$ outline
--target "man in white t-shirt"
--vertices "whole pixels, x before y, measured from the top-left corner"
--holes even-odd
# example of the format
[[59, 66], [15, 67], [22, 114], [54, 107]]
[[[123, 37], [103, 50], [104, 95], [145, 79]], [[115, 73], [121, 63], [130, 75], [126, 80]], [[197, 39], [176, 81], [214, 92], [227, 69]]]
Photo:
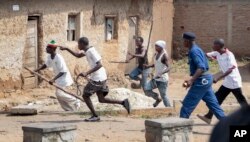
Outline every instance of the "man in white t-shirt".
[[[47, 59], [44, 65], [34, 71], [37, 72], [44, 69], [48, 67], [52, 67], [55, 75], [56, 75], [49, 83], [52, 85], [54, 83], [63, 88], [65, 88], [71, 85], [72, 85], [73, 81], [69, 71], [63, 58], [60, 54], [56, 53], [56, 51], [57, 45], [55, 45], [55, 41], [51, 41], [51, 43], [47, 45], [46, 51], [49, 55], [48, 54]], [[57, 89], [56, 91], [56, 95], [59, 102], [62, 108], [66, 111], [75, 111], [79, 109], [80, 107], [80, 101], [66, 93], [61, 90]]]
[[[86, 56], [88, 63], [90, 67], [90, 70], [86, 72], [80, 73], [78, 76], [84, 77], [88, 79], [88, 84], [85, 86], [83, 94], [83, 98], [85, 101], [88, 107], [92, 113], [93, 115], [89, 118], [84, 120], [87, 121], [93, 122], [95, 121], [99, 121], [100, 119], [95, 110], [91, 101], [90, 96], [96, 93], [98, 97], [100, 103], [118, 104], [124, 106], [126, 110], [130, 113], [130, 104], [128, 100], [129, 99], [122, 100], [124, 101], [114, 100], [105, 97], [109, 91], [108, 87], [106, 83], [107, 77], [106, 71], [101, 62], [101, 57], [98, 53], [94, 47], [89, 46], [89, 42], [87, 37], [83, 37], [78, 40], [78, 47], [80, 51], [81, 52], [75, 52], [70, 49], [66, 47], [60, 47], [61, 50], [65, 50], [72, 54], [74, 56], [80, 58]], [[87, 77], [90, 75], [90, 76], [89, 80]]]
[[[214, 78], [214, 83], [216, 83], [220, 80], [224, 78], [222, 86], [219, 89], [215, 94], [220, 105], [221, 104], [229, 94], [231, 91], [241, 106], [246, 105], [247, 103], [246, 99], [242, 93], [242, 88], [241, 90], [242, 85], [242, 81], [241, 76], [239, 72], [236, 60], [234, 54], [226, 48], [224, 46], [224, 40], [222, 39], [218, 39], [214, 41], [213, 52], [210, 52], [206, 54], [209, 58], [217, 60], [220, 67], [220, 69], [223, 73], [223, 74], [216, 78]], [[198, 117], [210, 125], [213, 114], [210, 110], [206, 115], [202, 116], [201, 115], [197, 115]]]

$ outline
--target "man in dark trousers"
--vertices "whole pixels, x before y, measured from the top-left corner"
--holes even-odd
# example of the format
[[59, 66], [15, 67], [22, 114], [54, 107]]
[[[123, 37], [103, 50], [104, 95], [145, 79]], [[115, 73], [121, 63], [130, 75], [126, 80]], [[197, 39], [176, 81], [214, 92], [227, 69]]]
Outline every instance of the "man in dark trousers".
[[220, 106], [216, 98], [212, 89], [213, 78], [211, 74], [209, 72], [208, 73], [209, 69], [208, 61], [205, 54], [202, 50], [195, 42], [195, 34], [191, 32], [187, 32], [183, 34], [183, 38], [184, 48], [188, 48], [189, 52], [188, 53], [188, 57], [190, 69], [190, 74], [191, 78], [188, 80], [184, 81], [183, 86], [183, 87], [188, 88], [190, 88], [188, 92], [183, 101], [183, 105], [180, 112], [180, 117], [183, 118], [189, 118], [191, 114], [201, 100], [205, 101], [208, 107], [215, 115], [219, 120], [225, 116], [223, 111]]
[[81, 52], [75, 52], [68, 48], [64, 47], [61, 46], [60, 50], [65, 50], [72, 54], [74, 56], [80, 58], [86, 56], [90, 68], [91, 69], [86, 72], [81, 73], [77, 76], [86, 77], [90, 75], [90, 79], [88, 80], [88, 84], [85, 86], [83, 94], [83, 98], [85, 101], [92, 114], [91, 118], [85, 119], [85, 121], [92, 121], [90, 122], [98, 121], [101, 119], [100, 118], [97, 114], [93, 106], [90, 96], [96, 93], [98, 97], [100, 103], [104, 103], [117, 104], [124, 106], [128, 113], [130, 113], [131, 107], [128, 99], [126, 99], [122, 101], [109, 99], [110, 98], [106, 98], [107, 93], [108, 94], [109, 90], [106, 82], [107, 78], [106, 70], [105, 69], [102, 65], [101, 61], [101, 57], [94, 47], [90, 46], [89, 47], [89, 42], [88, 38], [84, 37], [83, 37], [78, 40], [78, 47], [80, 51]]
[[[225, 44], [223, 39], [216, 39], [214, 42], [213, 50], [215, 51], [207, 53], [207, 57], [217, 60], [220, 67], [220, 70], [224, 73], [219, 76], [215, 78], [214, 79], [214, 83], [216, 83], [220, 80], [224, 78], [222, 86], [219, 89], [215, 94], [220, 105], [222, 104], [222, 103], [230, 93], [231, 91], [241, 106], [246, 105], [247, 105], [247, 103], [246, 99], [242, 93], [242, 88], [241, 90], [242, 85], [242, 81], [241, 76], [239, 72], [237, 63], [234, 54], [226, 48], [224, 47], [224, 43]], [[205, 116], [197, 115], [200, 119], [204, 121], [208, 124], [210, 124], [213, 116], [211, 109]]]

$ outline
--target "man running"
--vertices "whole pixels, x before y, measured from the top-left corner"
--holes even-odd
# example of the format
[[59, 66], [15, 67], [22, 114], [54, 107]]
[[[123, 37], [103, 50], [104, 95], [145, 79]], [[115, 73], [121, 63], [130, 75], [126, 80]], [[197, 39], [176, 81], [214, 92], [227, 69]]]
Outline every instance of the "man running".
[[[139, 80], [140, 82], [140, 84], [144, 91], [144, 86], [147, 80], [147, 78], [149, 74], [150, 70], [144, 68], [144, 64], [148, 64], [147, 51], [147, 50], [143, 45], [143, 41], [144, 41], [142, 37], [137, 37], [135, 41], [137, 47], [135, 53], [136, 54], [129, 53], [131, 52], [127, 53], [132, 57], [125, 61], [128, 63], [129, 63], [129, 61], [135, 58], [136, 58], [138, 62], [138, 66], [134, 69], [132, 71], [129, 75], [129, 77], [133, 80]], [[140, 73], [142, 76], [142, 78], [139, 77]]]
[[95, 122], [96, 121], [100, 121], [100, 118], [96, 112], [91, 101], [90, 96], [96, 93], [98, 97], [100, 103], [118, 104], [124, 106], [128, 113], [130, 113], [131, 109], [130, 104], [128, 99], [126, 99], [122, 101], [109, 99], [110, 98], [106, 98], [106, 96], [109, 92], [109, 90], [106, 82], [107, 78], [106, 70], [105, 69], [102, 65], [101, 61], [101, 57], [93, 46], [89, 46], [89, 42], [88, 38], [84, 37], [83, 37], [78, 40], [78, 47], [80, 51], [81, 52], [76, 52], [66, 47], [59, 46], [61, 50], [65, 50], [72, 54], [74, 56], [80, 58], [86, 56], [88, 64], [89, 64], [90, 68], [91, 69], [86, 72], [81, 73], [77, 76], [85, 77], [86, 79], [90, 74], [90, 79], [88, 79], [88, 83], [85, 87], [83, 93], [83, 98], [85, 101], [92, 114], [91, 118], [85, 119], [85, 121]]
[[[224, 44], [225, 44], [223, 39], [216, 39], [214, 42], [213, 51], [206, 54], [209, 58], [217, 60], [221, 70], [223, 74], [214, 79], [214, 83], [216, 83], [220, 80], [224, 78], [223, 83], [219, 89], [215, 94], [218, 101], [221, 106], [222, 103], [230, 93], [231, 91], [233, 94], [236, 98], [238, 102], [241, 106], [246, 105], [247, 105], [247, 103], [246, 99], [242, 93], [242, 88], [241, 90], [242, 85], [242, 81], [241, 76], [239, 72], [237, 63], [234, 54], [225, 47]], [[210, 109], [209, 111], [206, 115], [202, 116], [201, 115], [197, 115], [200, 119], [204, 121], [208, 124], [210, 124], [213, 116], [213, 113]]]
[[[55, 83], [59, 86], [63, 88], [67, 88], [68, 86], [72, 85], [73, 81], [69, 71], [63, 58], [60, 54], [56, 53], [57, 45], [54, 43], [56, 42], [52, 40], [47, 46], [46, 51], [49, 55], [48, 54], [47, 59], [44, 65], [43, 65], [39, 68], [33, 71], [36, 72], [45, 69], [48, 67], [52, 67], [55, 75], [56, 75], [53, 79], [48, 82], [51, 84]], [[62, 108], [66, 111], [75, 111], [79, 109], [80, 107], [80, 101], [78, 100], [74, 97], [62, 91], [63, 90], [56, 89], [56, 94], [58, 101]]]
[[183, 105], [180, 112], [180, 117], [183, 118], [189, 118], [191, 114], [200, 101], [201, 100], [205, 101], [208, 107], [215, 115], [218, 119], [220, 119], [224, 117], [224, 113], [219, 104], [216, 98], [212, 89], [212, 85], [213, 79], [212, 75], [208, 72], [209, 68], [207, 59], [204, 52], [202, 50], [195, 42], [195, 34], [190, 32], [187, 32], [183, 34], [184, 43], [183, 41], [183, 43], [185, 48], [188, 48], [189, 52], [188, 55], [190, 70], [190, 74], [191, 78], [183, 83], [183, 87], [187, 88], [191, 87], [190, 88], [188, 92], [183, 101]]
[[[156, 72], [154, 77], [151, 81], [146, 83], [145, 88], [145, 94], [148, 96], [150, 96], [156, 99], [156, 102], [152, 105], [155, 107], [159, 106], [158, 105], [162, 100], [163, 98], [163, 102], [166, 107], [171, 107], [170, 102], [167, 96], [168, 77], [169, 67], [168, 61], [168, 57], [167, 53], [165, 49], [166, 43], [165, 41], [160, 40], [155, 43], [155, 47], [156, 53], [154, 59], [154, 64], [150, 65], [145, 65], [145, 68], [148, 68], [155, 67], [155, 72]], [[156, 88], [158, 88], [159, 92], [162, 99], [160, 99], [158, 94], [152, 91]]]

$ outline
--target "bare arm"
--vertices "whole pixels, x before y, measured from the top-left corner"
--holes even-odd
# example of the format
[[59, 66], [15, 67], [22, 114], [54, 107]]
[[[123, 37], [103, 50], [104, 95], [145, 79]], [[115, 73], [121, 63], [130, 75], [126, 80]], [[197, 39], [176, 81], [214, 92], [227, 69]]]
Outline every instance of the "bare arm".
[[49, 85], [50, 83], [52, 85], [55, 81], [56, 80], [65, 74], [65, 72], [61, 72], [57, 74], [53, 79], [49, 81]]
[[65, 72], [61, 72], [57, 74], [51, 81], [53, 81], [53, 82], [65, 74]]
[[41, 67], [35, 70], [34, 71], [34, 72], [38, 72], [39, 71], [47, 68], [47, 65], [45, 64], [44, 63]]
[[144, 57], [146, 53], [146, 49], [144, 47], [142, 53], [138, 54], [135, 54], [129, 53], [132, 57], [143, 58]]
[[165, 53], [162, 59], [162, 63], [166, 65], [167, 68], [166, 69], [162, 71], [162, 74], [166, 73], [170, 71], [169, 63], [168, 62], [168, 58], [166, 54]]
[[60, 46], [60, 47], [61, 50], [65, 50], [72, 54], [74, 56], [78, 58], [84, 57], [86, 55], [83, 53], [81, 53], [73, 51], [70, 49], [66, 47]]
[[88, 75], [93, 73], [98, 70], [102, 67], [101, 61], [97, 61], [99, 62], [96, 62], [96, 66], [85, 73], [81, 73], [77, 76], [87, 77]]
[[201, 76], [204, 71], [200, 68], [198, 68], [195, 73], [190, 80], [185, 80], [183, 84], [183, 87], [187, 88], [186, 89], [190, 87], [191, 85], [192, 87], [193, 82], [198, 78]]
[[136, 57], [133, 56], [125, 61], [127, 62], [127, 63], [134, 58]]
[[235, 66], [231, 68], [226, 71], [226, 72], [219, 76], [215, 79], [214, 78], [214, 83], [215, 83], [227, 76], [233, 71], [234, 68], [235, 70]]
[[96, 64], [96, 66], [88, 71], [87, 70], [87, 75], [91, 74], [98, 70], [102, 67], [102, 65], [101, 61], [98, 61]]
[[147, 68], [152, 68], [156, 65], [152, 64], [150, 65], [144, 64], [144, 67]]
[[205, 70], [203, 70], [199, 68], [198, 68], [193, 76], [192, 75], [191, 81], [193, 82], [198, 78], [201, 76], [204, 71]]

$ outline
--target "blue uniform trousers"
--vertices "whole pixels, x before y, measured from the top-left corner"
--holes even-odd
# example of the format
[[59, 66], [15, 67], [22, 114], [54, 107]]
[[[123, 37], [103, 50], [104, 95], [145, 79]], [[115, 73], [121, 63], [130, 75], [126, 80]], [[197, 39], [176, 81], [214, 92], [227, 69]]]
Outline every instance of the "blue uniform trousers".
[[212, 85], [213, 79], [212, 75], [208, 74], [210, 75], [204, 75], [200, 77], [194, 82], [183, 101], [183, 105], [180, 112], [180, 117], [183, 118], [189, 118], [191, 114], [198, 104], [200, 100], [204, 100], [202, 101], [206, 102], [207, 107], [213, 112], [218, 119], [220, 119], [224, 117], [225, 116], [223, 111], [220, 106], [216, 98], [212, 89]]

